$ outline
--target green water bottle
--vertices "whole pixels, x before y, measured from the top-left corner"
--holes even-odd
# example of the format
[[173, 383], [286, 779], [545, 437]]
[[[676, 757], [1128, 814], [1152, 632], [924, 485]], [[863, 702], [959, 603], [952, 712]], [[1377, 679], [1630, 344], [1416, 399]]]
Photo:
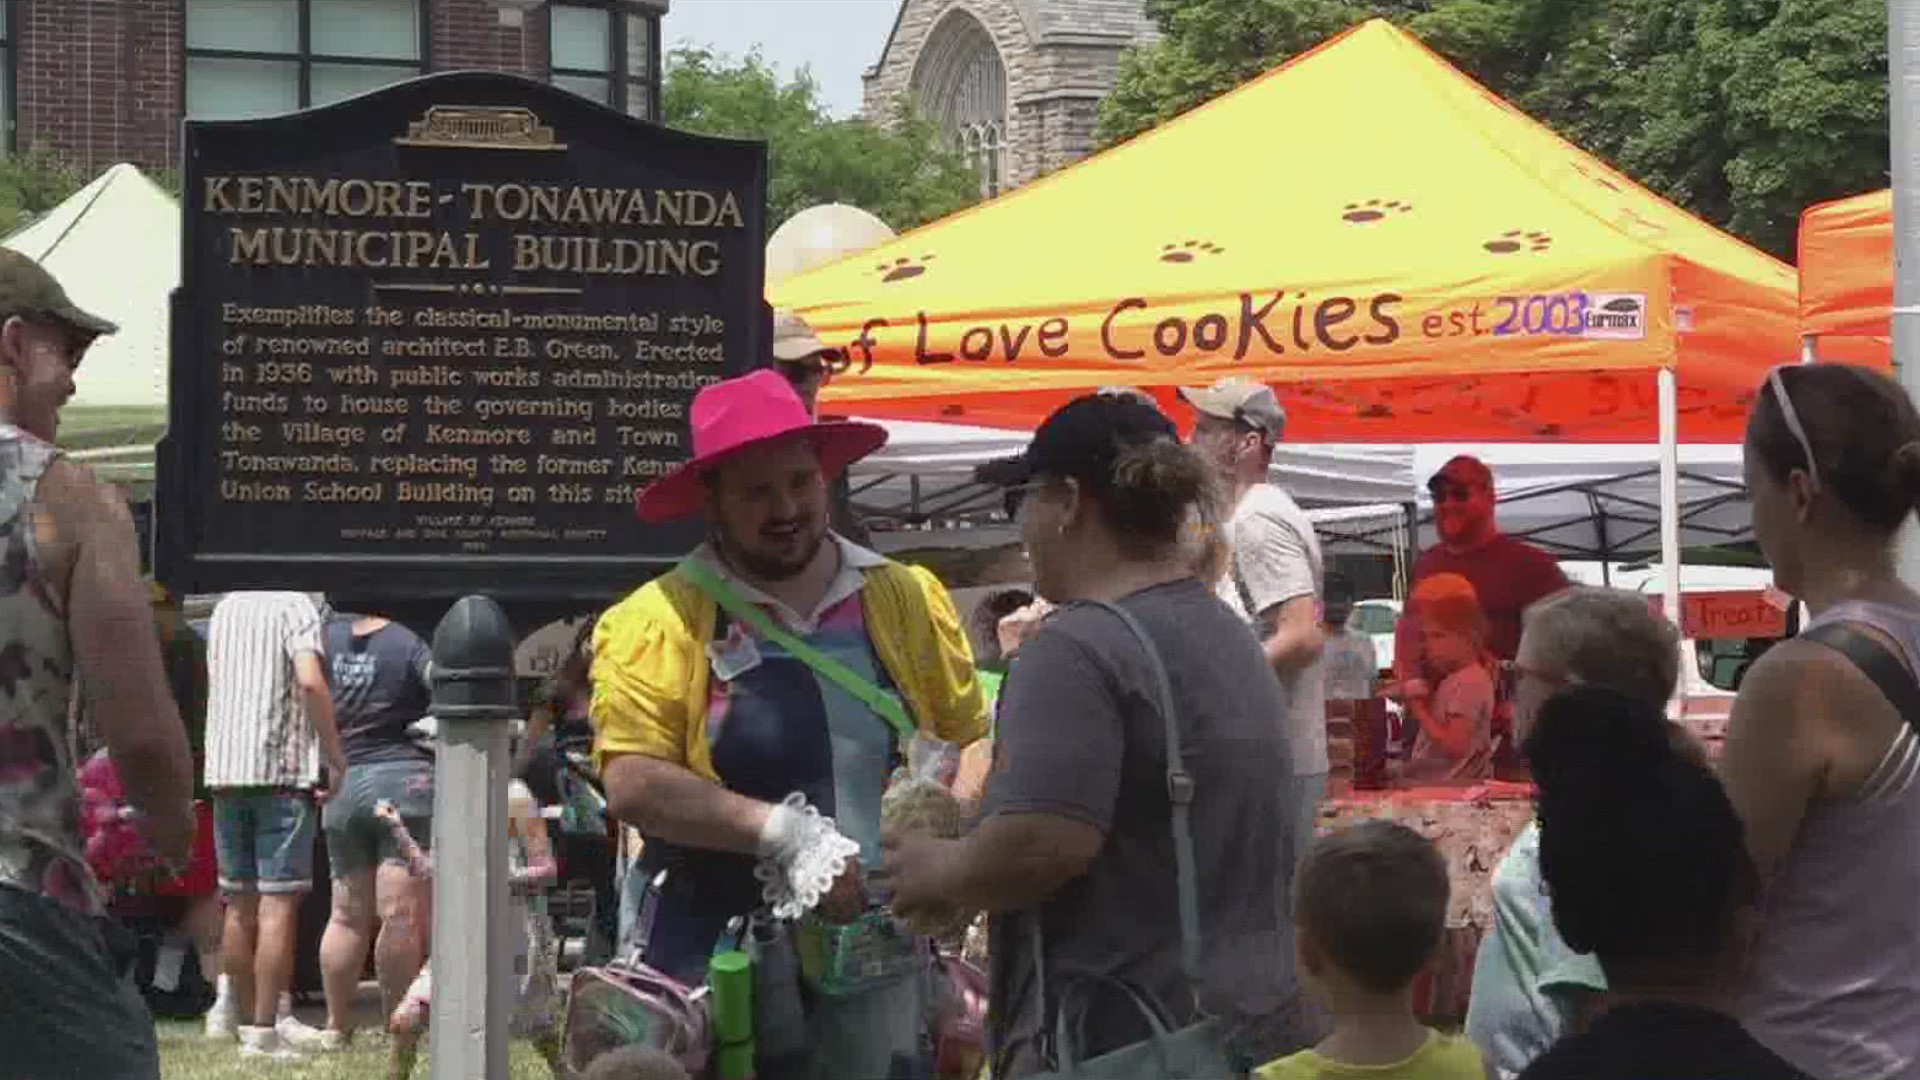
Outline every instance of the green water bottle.
[[708, 981], [711, 991], [713, 1029], [715, 1034], [719, 1080], [755, 1080], [752, 966], [748, 954], [736, 948], [715, 954], [710, 960]]

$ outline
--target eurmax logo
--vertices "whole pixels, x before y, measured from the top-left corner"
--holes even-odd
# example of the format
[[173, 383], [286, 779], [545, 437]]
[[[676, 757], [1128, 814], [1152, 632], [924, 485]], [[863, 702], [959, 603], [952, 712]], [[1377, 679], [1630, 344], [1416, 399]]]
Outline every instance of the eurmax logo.
[[1645, 294], [1593, 294], [1587, 312], [1583, 337], [1593, 339], [1628, 340], [1643, 340], [1646, 332], [1645, 322], [1646, 300]]

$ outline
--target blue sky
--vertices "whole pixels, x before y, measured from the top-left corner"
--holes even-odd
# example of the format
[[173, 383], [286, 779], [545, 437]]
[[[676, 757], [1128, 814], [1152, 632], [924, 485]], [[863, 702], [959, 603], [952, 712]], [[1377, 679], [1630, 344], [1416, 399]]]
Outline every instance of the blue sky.
[[786, 73], [809, 67], [834, 113], [845, 117], [858, 111], [861, 99], [861, 73], [877, 59], [897, 12], [898, 0], [673, 0], [662, 25], [666, 48], [681, 44], [708, 45], [728, 54], [743, 55], [757, 46], [764, 58]]

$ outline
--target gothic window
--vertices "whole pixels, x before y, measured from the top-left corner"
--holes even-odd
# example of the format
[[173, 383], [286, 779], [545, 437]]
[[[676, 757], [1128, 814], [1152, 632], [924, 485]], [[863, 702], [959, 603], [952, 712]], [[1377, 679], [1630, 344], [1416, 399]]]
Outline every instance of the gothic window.
[[997, 45], [979, 21], [964, 11], [953, 11], [934, 28], [922, 49], [912, 81], [913, 94], [951, 142], [965, 156], [979, 176], [983, 197], [994, 197], [1006, 188], [1005, 147], [1007, 124], [1007, 75]]

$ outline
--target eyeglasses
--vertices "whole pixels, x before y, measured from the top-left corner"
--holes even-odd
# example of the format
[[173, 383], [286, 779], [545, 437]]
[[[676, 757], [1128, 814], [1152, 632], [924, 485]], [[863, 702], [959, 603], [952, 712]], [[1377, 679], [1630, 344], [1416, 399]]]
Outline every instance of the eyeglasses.
[[1819, 493], [1821, 485], [1817, 464], [1810, 440], [1797, 414], [1780, 374], [1781, 368], [1776, 366], [1769, 372], [1768, 383], [1780, 407], [1783, 419], [1788, 429], [1800, 446], [1806, 461], [1806, 471], [1812, 493]]

